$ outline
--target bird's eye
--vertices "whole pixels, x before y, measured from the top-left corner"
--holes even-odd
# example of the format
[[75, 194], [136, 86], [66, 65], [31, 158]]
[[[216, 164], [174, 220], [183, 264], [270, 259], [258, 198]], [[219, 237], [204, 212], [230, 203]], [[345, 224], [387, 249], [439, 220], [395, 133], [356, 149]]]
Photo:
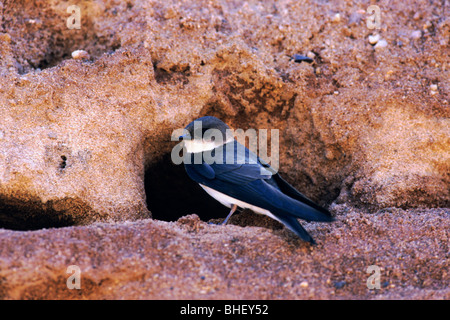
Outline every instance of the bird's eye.
[[209, 137], [205, 137], [202, 139], [206, 142], [214, 142], [216, 140], [215, 136], [211, 136]]

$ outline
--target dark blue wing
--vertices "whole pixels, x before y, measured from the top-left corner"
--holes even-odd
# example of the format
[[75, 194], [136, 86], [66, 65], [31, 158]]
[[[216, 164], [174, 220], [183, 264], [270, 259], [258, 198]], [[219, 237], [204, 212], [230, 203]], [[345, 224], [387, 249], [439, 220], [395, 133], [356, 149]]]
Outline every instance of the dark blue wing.
[[317, 210], [323, 214], [329, 217], [328, 221], [332, 221], [334, 219], [331, 214], [328, 210], [318, 205], [297, 190], [282, 178], [279, 174], [275, 174], [270, 181], [276, 183], [277, 187], [280, 191], [288, 196], [308, 205], [313, 208]]
[[215, 171], [215, 175], [217, 179], [228, 182], [237, 184], [242, 183], [246, 183], [260, 179], [270, 179], [274, 171], [270, 170], [270, 166], [264, 163], [253, 153], [235, 140], [224, 145], [222, 149], [223, 157], [222, 163], [215, 163], [211, 164], [211, 168]]

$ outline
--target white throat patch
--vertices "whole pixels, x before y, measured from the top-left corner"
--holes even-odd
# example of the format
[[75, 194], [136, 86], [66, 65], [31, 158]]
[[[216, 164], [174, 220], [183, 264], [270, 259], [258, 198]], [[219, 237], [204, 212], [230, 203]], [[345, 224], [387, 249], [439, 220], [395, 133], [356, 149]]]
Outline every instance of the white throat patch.
[[[208, 151], [212, 150], [224, 144], [223, 141], [208, 141], [201, 139], [193, 139], [191, 140], [183, 140], [185, 146], [188, 153], [196, 153]], [[224, 142], [226, 143], [230, 142], [235, 139], [231, 138]]]

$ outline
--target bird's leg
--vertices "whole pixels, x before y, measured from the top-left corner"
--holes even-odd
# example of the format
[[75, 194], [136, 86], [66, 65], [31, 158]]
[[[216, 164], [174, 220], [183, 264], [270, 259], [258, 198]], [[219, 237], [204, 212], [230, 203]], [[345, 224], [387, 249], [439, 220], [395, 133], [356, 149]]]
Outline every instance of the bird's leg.
[[221, 225], [225, 225], [228, 221], [229, 219], [236, 210], [237, 209], [237, 205], [235, 204], [233, 204], [232, 208], [231, 206], [231, 210], [230, 212], [223, 222], [222, 221]]

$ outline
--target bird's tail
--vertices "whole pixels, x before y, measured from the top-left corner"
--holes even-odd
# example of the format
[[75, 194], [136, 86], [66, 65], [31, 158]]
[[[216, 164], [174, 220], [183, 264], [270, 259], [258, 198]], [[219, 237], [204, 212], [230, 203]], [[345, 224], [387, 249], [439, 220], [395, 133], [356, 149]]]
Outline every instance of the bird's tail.
[[[315, 203], [297, 190], [288, 183], [278, 174], [273, 176], [273, 180], [283, 195], [288, 197], [284, 198], [286, 202], [285, 204], [289, 206], [289, 211], [294, 215], [302, 219], [309, 221], [317, 221], [330, 222], [335, 220], [329, 211]], [[269, 185], [274, 183], [268, 180]]]
[[282, 217], [278, 216], [277, 215], [277, 219], [281, 222], [303, 240], [311, 243], [312, 244], [316, 244], [316, 243], [312, 237], [302, 226], [295, 217], [291, 216], [287, 216], [283, 215]]

